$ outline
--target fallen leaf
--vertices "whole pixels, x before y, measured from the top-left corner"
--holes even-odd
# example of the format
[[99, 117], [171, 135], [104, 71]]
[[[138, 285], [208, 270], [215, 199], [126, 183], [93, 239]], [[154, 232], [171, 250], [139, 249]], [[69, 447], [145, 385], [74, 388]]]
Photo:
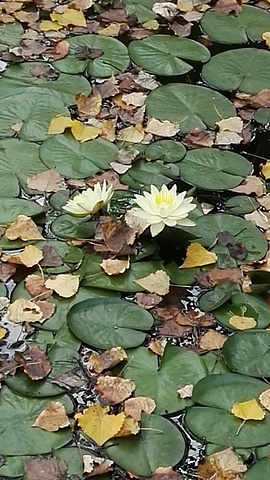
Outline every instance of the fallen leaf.
[[59, 173], [54, 167], [53, 169], [45, 171], [46, 172], [39, 173], [27, 178], [27, 186], [32, 189], [41, 192], [57, 192], [61, 190], [65, 190], [66, 186], [64, 180]]
[[134, 418], [125, 416], [125, 418], [122, 426], [118, 433], [114, 436], [117, 437], [121, 437], [125, 436], [136, 435], [140, 430], [140, 428], [138, 422]]
[[100, 265], [107, 275], [116, 275], [124, 273], [125, 271], [129, 269], [130, 265], [130, 261], [129, 259], [125, 260], [113, 259], [106, 259], [108, 260], [103, 260], [101, 264]]
[[112, 368], [124, 360], [128, 358], [125, 350], [121, 347], [114, 347], [102, 353], [94, 353], [90, 355], [89, 360], [89, 364], [90, 368], [94, 370], [94, 372], [99, 374], [108, 369]]
[[60, 274], [55, 278], [46, 280], [45, 284], [46, 288], [54, 290], [58, 295], [65, 298], [69, 298], [76, 294], [78, 290], [79, 286], [80, 277], [79, 275], [65, 274]]
[[97, 381], [96, 385], [96, 389], [101, 401], [102, 405], [115, 405], [120, 403], [127, 399], [132, 393], [136, 387], [135, 383], [131, 380], [118, 377], [106, 376], [100, 376]]
[[211, 147], [214, 143], [215, 136], [214, 132], [212, 132], [196, 127], [196, 128], [192, 130], [183, 138], [182, 142], [185, 146], [189, 148], [200, 147]]
[[27, 245], [24, 249], [23, 251], [18, 254], [12, 255], [4, 255], [2, 256], [2, 260], [3, 260], [10, 263], [20, 264], [24, 265], [29, 268], [33, 267], [35, 265], [39, 264], [40, 260], [42, 260], [43, 256], [43, 252], [33, 245]]
[[51, 121], [47, 133], [50, 135], [55, 135], [59, 134], [64, 133], [65, 129], [67, 128], [71, 128], [71, 127], [73, 123], [72, 118], [59, 115], [59, 116], [54, 117]]
[[156, 294], [151, 294], [140, 292], [138, 293], [136, 293], [135, 298], [136, 303], [141, 307], [147, 310], [152, 308], [156, 306], [162, 301], [162, 297]]
[[171, 468], [173, 467], [159, 467], [155, 470], [154, 475], [148, 480], [181, 480], [181, 479], [178, 473]]
[[146, 95], [141, 92], [134, 92], [132, 93], [124, 94], [122, 95], [122, 99], [127, 105], [131, 105], [136, 107], [140, 107], [144, 105], [147, 97], [147, 95]]
[[243, 193], [248, 195], [255, 194], [255, 195], [260, 197], [266, 193], [265, 189], [265, 185], [263, 181], [258, 177], [251, 175], [253, 176], [247, 176], [238, 187], [231, 189], [231, 191], [238, 193]]
[[159, 29], [159, 24], [157, 20], [156, 19], [152, 19], [148, 21], [146, 21], [146, 22], [142, 24], [143, 28], [155, 31]]
[[108, 459], [107, 459], [93, 455], [89, 453], [89, 454], [83, 456], [84, 472], [83, 470], [84, 476], [85, 477], [89, 477], [106, 473], [112, 470], [112, 466], [114, 462]]
[[2, 310], [6, 308], [10, 305], [10, 300], [6, 297], [1, 297], [0, 295], [0, 310]]
[[18, 364], [23, 367], [23, 370], [26, 375], [33, 380], [39, 380], [44, 378], [50, 373], [51, 369], [51, 365], [47, 358], [46, 352], [38, 345], [33, 345], [29, 347], [23, 352], [15, 352], [15, 359]]
[[68, 42], [64, 40], [65, 41], [60, 41], [55, 44], [54, 47], [50, 48], [47, 49], [44, 54], [47, 57], [52, 61], [54, 61], [62, 59], [68, 55], [69, 49], [69, 44]]
[[63, 480], [67, 470], [67, 465], [63, 460], [56, 458], [36, 458], [31, 460], [26, 461], [24, 465], [25, 480]]
[[127, 190], [129, 189], [128, 185], [125, 185], [120, 182], [120, 180], [119, 176], [115, 171], [111, 170], [107, 170], [106, 172], [100, 174], [96, 174], [91, 177], [90, 179], [87, 179], [86, 184], [91, 187], [92, 187], [98, 182], [103, 183], [104, 179], [108, 185], [108, 186], [112, 185], [115, 191], [116, 190]]
[[259, 227], [265, 230], [269, 229], [270, 223], [270, 214], [267, 212], [262, 212], [257, 210], [253, 212], [245, 215], [245, 219], [250, 222]]
[[251, 420], [263, 420], [265, 416], [265, 411], [261, 408], [256, 399], [254, 399], [244, 402], [238, 402], [234, 403], [231, 409], [231, 412], [235, 417], [243, 419], [244, 421]]
[[111, 414], [107, 413], [110, 411], [109, 407], [104, 408], [98, 404], [94, 404], [86, 409], [83, 413], [77, 413], [74, 418], [77, 420], [79, 425], [87, 436], [93, 440], [100, 446], [101, 446], [108, 440], [117, 434], [121, 428], [124, 422], [125, 414], [122, 412], [116, 415]]
[[178, 389], [177, 392], [179, 394], [180, 398], [184, 399], [187, 398], [191, 398], [193, 393], [194, 385], [192, 384], [188, 384]]
[[24, 281], [26, 289], [30, 294], [32, 298], [33, 297], [34, 297], [40, 300], [44, 300], [48, 298], [52, 295], [53, 291], [52, 290], [48, 290], [45, 286], [45, 281], [43, 277], [39, 275], [33, 274], [27, 276]]
[[269, 211], [270, 209], [270, 194], [266, 194], [261, 197], [259, 197], [256, 199], [265, 210]]
[[130, 246], [133, 245], [136, 237], [136, 233], [133, 228], [129, 227], [125, 222], [115, 220], [109, 217], [100, 217], [98, 226], [96, 230], [95, 239], [98, 241], [104, 241], [104, 247], [103, 245], [95, 247], [95, 250], [100, 250], [100, 246], [102, 251], [108, 251], [116, 255], [127, 255], [131, 254], [135, 250]]
[[211, 285], [217, 285], [226, 281], [232, 281], [236, 283], [241, 284], [243, 280], [241, 270], [238, 268], [227, 268], [225, 269], [215, 268], [207, 272], [207, 277]]
[[264, 40], [267, 46], [270, 48], [270, 32], [264, 32], [261, 36], [262, 40]]
[[55, 311], [56, 308], [56, 304], [46, 300], [42, 300], [36, 299], [35, 302], [37, 306], [41, 309], [42, 315], [42, 322], [50, 318], [51, 318]]
[[5, 336], [7, 332], [7, 330], [1, 326], [0, 327], [0, 340], [2, 340]]
[[49, 242], [46, 242], [43, 246], [42, 248], [43, 258], [40, 264], [43, 267], [58, 267], [64, 264], [62, 258], [56, 250], [51, 246]]
[[157, 2], [159, 3], [154, 3], [152, 7], [152, 11], [157, 14], [168, 20], [170, 20], [174, 18], [178, 13], [179, 12], [178, 7], [174, 4], [170, 2]]
[[6, 263], [0, 261], [0, 281], [4, 283], [11, 277], [16, 273], [16, 269], [17, 269], [16, 265], [14, 265]]
[[158, 327], [158, 334], [162, 337], [171, 337], [180, 338], [186, 333], [191, 331], [193, 329], [189, 326], [185, 326], [178, 324], [176, 320], [172, 319], [165, 322], [163, 325]]
[[269, 179], [270, 177], [270, 162], [267, 162], [267, 163], [263, 165], [261, 170], [265, 178], [265, 179]]
[[48, 20], [44, 20], [40, 22], [39, 26], [40, 30], [44, 32], [53, 31], [57, 31], [63, 28], [63, 26], [62, 26], [56, 22], [55, 22]]
[[259, 401], [262, 406], [269, 411], [270, 411], [270, 388], [268, 388], [268, 389], [262, 392], [259, 396]]
[[248, 100], [249, 103], [252, 107], [257, 108], [265, 108], [270, 107], [270, 90], [268, 89], [263, 89], [255, 95], [251, 96]]
[[124, 411], [126, 415], [131, 417], [137, 421], [140, 421], [142, 412], [144, 412], [148, 414], [150, 414], [155, 410], [156, 406], [156, 404], [154, 400], [149, 397], [146, 397], [140, 396], [138, 397], [134, 397], [127, 399], [124, 403]]
[[75, 100], [77, 107], [79, 115], [81, 116], [81, 115], [85, 117], [90, 116], [96, 117], [100, 112], [102, 103], [102, 99], [101, 95], [97, 90], [94, 94], [94, 90], [91, 95], [87, 96], [81, 93], [75, 96]]
[[165, 271], [161, 270], [156, 270], [158, 271], [154, 272], [147, 276], [136, 280], [134, 281], [143, 288], [151, 293], [154, 293], [160, 295], [165, 295], [169, 293], [170, 279], [170, 278]]
[[255, 319], [251, 317], [246, 317], [244, 316], [232, 315], [229, 320], [229, 324], [239, 330], [247, 330], [256, 327], [257, 323]]
[[64, 26], [72, 25], [82, 27], [86, 27], [86, 21], [84, 15], [82, 11], [70, 8], [68, 8], [62, 13], [58, 13], [54, 12], [50, 14], [51, 19], [53, 22], [57, 22], [59, 25]]
[[19, 215], [7, 228], [5, 232], [6, 239], [13, 241], [14, 240], [20, 239], [24, 241], [37, 240], [43, 240], [43, 236], [40, 233], [37, 226], [31, 218], [24, 215]]
[[77, 120], [73, 120], [71, 127], [71, 130], [72, 134], [76, 140], [80, 141], [80, 143], [83, 143], [87, 141], [95, 139], [100, 133], [102, 128], [90, 125], [85, 125]]
[[161, 121], [153, 117], [148, 119], [148, 121], [147, 125], [145, 129], [146, 132], [150, 133], [164, 137], [171, 137], [176, 135], [180, 130], [180, 128], [178, 124], [174, 122], [166, 121], [168, 120], [162, 121]]
[[220, 133], [221, 132], [228, 131], [232, 132], [241, 133], [243, 128], [243, 122], [241, 119], [241, 118], [234, 116], [236, 117], [231, 117], [224, 119], [223, 119], [218, 122], [216, 122], [216, 124], [219, 128]]
[[38, 416], [32, 426], [51, 432], [55, 432], [70, 425], [69, 419], [64, 406], [61, 402], [57, 401], [52, 401]]
[[114, 37], [119, 35], [121, 27], [121, 24], [112, 22], [111, 24], [104, 28], [99, 29], [97, 33], [100, 35]]
[[143, 141], [144, 137], [144, 133], [142, 129], [135, 126], [131, 126], [126, 128], [119, 130], [117, 137], [119, 141], [135, 143], [140, 143]]
[[203, 462], [200, 463], [198, 467], [198, 472], [199, 478], [206, 480], [208, 479], [225, 480], [241, 480], [242, 476], [240, 477], [237, 473], [244, 473], [247, 469], [246, 465], [244, 464], [242, 459], [234, 452], [232, 446], [226, 449], [215, 453], [211, 455], [206, 457]]
[[14, 13], [14, 17], [19, 21], [24, 23], [33, 24], [38, 21], [39, 17], [39, 12], [29, 12], [21, 10], [21, 11], [16, 12]]
[[215, 145], [225, 145], [238, 144], [242, 142], [244, 138], [235, 132], [223, 131], [221, 132], [216, 134], [215, 143]]
[[213, 8], [216, 11], [222, 13], [228, 13], [232, 12], [239, 13], [242, 11], [241, 3], [236, 0], [218, 0], [215, 4]]
[[150, 343], [148, 345], [148, 349], [149, 349], [154, 353], [161, 356], [163, 355], [167, 341], [166, 339], [157, 339], [150, 341]]
[[215, 253], [209, 252], [199, 243], [197, 242], [193, 242], [195, 243], [190, 244], [187, 249], [187, 254], [185, 259], [183, 263], [180, 268], [190, 268], [207, 265], [215, 263], [217, 260], [217, 256]]
[[208, 351], [220, 349], [222, 348], [224, 344], [228, 337], [214, 330], [207, 330], [206, 333], [199, 338], [199, 348], [203, 351]]

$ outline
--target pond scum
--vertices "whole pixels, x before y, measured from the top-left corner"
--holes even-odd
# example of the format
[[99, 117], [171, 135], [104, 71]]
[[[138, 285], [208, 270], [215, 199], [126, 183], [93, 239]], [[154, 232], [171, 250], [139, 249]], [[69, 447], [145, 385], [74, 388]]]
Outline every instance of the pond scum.
[[270, 235], [270, 163], [268, 156], [270, 111], [270, 1], [207, 0], [12, 0], [0, 2], [0, 347], [0, 479], [13, 478], [28, 480], [78, 480], [90, 477], [99, 480], [145, 479], [160, 480], [270, 480], [270, 264], [268, 246]]

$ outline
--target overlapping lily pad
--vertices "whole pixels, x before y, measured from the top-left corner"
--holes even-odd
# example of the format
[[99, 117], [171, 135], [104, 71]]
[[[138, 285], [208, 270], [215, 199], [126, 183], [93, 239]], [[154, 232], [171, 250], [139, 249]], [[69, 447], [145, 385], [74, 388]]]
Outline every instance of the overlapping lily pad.
[[270, 108], [259, 108], [254, 115], [254, 120], [259, 123], [265, 125], [270, 122]]
[[228, 199], [225, 204], [225, 208], [229, 211], [229, 213], [244, 215], [245, 214], [251, 213], [257, 209], [260, 205], [258, 201], [254, 198], [250, 196], [240, 195], [238, 196], [234, 196]]
[[153, 12], [152, 8], [155, 2], [156, 3], [161, 3], [164, 1], [162, 0], [125, 0], [123, 1], [126, 12], [130, 15], [135, 14], [138, 19], [140, 23], [146, 22], [155, 18], [156, 18], [156, 14]]
[[2, 225], [9, 225], [12, 221], [16, 219], [17, 216], [23, 214], [27, 216], [32, 217], [39, 215], [43, 212], [43, 208], [35, 202], [26, 200], [19, 198], [7, 197], [1, 196], [0, 223]]
[[246, 476], [247, 480], [252, 480], [265, 479], [269, 477], [270, 473], [270, 459], [268, 458], [264, 458], [259, 461], [254, 465], [246, 472]]
[[144, 153], [147, 159], [152, 160], [161, 160], [166, 163], [174, 163], [180, 161], [186, 155], [186, 150], [182, 143], [178, 142], [174, 140], [169, 140], [158, 140], [148, 145], [147, 146]]
[[85, 219], [73, 217], [70, 215], [65, 214], [58, 217], [52, 222], [51, 227], [52, 232], [58, 237], [63, 238], [71, 238], [75, 239], [82, 238], [90, 238], [94, 235], [96, 226], [96, 222], [87, 220]]
[[121, 181], [125, 184], [129, 185], [131, 189], [145, 188], [149, 188], [149, 185], [154, 185], [160, 188], [163, 184], [167, 184], [166, 185], [179, 176], [179, 171], [178, 164], [170, 163], [163, 163], [163, 161], [159, 161], [147, 162], [144, 160], [137, 160], [132, 166], [121, 178]]
[[24, 31], [20, 23], [16, 22], [12, 24], [1, 24], [0, 29], [0, 52], [2, 52], [6, 50], [10, 47], [15, 47], [19, 43]]

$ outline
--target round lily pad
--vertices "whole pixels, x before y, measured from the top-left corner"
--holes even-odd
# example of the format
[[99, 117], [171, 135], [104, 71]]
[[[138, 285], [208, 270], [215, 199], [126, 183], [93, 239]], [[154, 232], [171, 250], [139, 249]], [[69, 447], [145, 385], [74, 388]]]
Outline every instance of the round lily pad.
[[236, 14], [229, 14], [208, 10], [202, 18], [200, 23], [205, 33], [210, 36], [213, 41], [218, 43], [233, 44], [241, 44], [246, 43], [250, 40], [253, 42], [260, 42], [262, 34], [270, 30], [270, 15], [266, 10], [248, 5], [242, 5], [242, 11]]
[[243, 195], [238, 195], [230, 198], [226, 201], [225, 206], [229, 213], [244, 215], [245, 214], [251, 213], [257, 209], [260, 205], [258, 201], [255, 198]]
[[5, 197], [1, 197], [0, 222], [1, 225], [8, 225], [14, 220], [15, 220], [18, 215], [25, 215], [31, 217], [41, 214], [43, 212], [43, 208], [36, 203], [32, 201], [25, 200], [20, 198]]
[[195, 62], [207, 62], [210, 58], [210, 52], [206, 47], [196, 41], [181, 37], [175, 37], [168, 35], [154, 35], [140, 40], [136, 40], [130, 43], [129, 48], [129, 54], [132, 61], [137, 65], [149, 72], [159, 75], [171, 76], [174, 75], [181, 75], [190, 71], [193, 67], [184, 61], [183, 59]]
[[33, 428], [32, 425], [39, 414], [49, 405], [51, 401], [59, 401], [64, 404], [68, 413], [74, 409], [71, 400], [66, 395], [43, 399], [39, 399], [22, 396], [12, 391], [6, 385], [1, 389], [0, 402], [1, 426], [0, 438], [1, 448], [1, 454], [10, 456], [15, 455], [36, 455], [50, 453], [53, 448], [57, 449], [68, 443], [71, 439], [71, 430], [67, 428], [54, 433], [43, 430], [39, 428]]
[[216, 309], [214, 315], [218, 322], [222, 325], [233, 330], [237, 330], [234, 326], [230, 324], [229, 319], [234, 315], [250, 317], [255, 319], [256, 323], [255, 329], [260, 329], [264, 328], [268, 326], [270, 322], [270, 309], [267, 302], [264, 298], [257, 295], [244, 293], [237, 293], [232, 295], [230, 302], [225, 303], [223, 306], [218, 309]]
[[172, 140], [159, 140], [147, 145], [145, 151], [145, 155], [147, 159], [154, 160], [161, 160], [167, 163], [174, 163], [180, 161], [186, 155], [186, 150], [182, 143]]
[[155, 470], [159, 467], [171, 467], [178, 463], [182, 458], [185, 452], [185, 442], [183, 437], [180, 432], [173, 423], [168, 420], [157, 415], [142, 413], [141, 430], [136, 436], [132, 435], [127, 437], [113, 439], [106, 443], [105, 446], [109, 458], [126, 470], [138, 476], [148, 477], [154, 474]]
[[18, 45], [22, 36], [24, 32], [23, 28], [20, 23], [16, 22], [12, 24], [2, 24], [0, 27], [0, 52], [2, 52], [6, 50], [11, 47], [14, 47]]
[[260, 460], [256, 463], [246, 472], [246, 476], [247, 480], [259, 480], [257, 479], [263, 480], [267, 480], [270, 476], [270, 458], [265, 458]]
[[270, 121], [270, 108], [259, 108], [254, 115], [254, 120], [259, 123], [265, 125], [269, 123]]
[[59, 115], [69, 116], [69, 110], [65, 106], [61, 100], [57, 100], [53, 94], [41, 92], [34, 94], [30, 92], [25, 92], [14, 96], [6, 98], [1, 100], [0, 127], [0, 133], [1, 137], [12, 137], [16, 134], [15, 129], [17, 129], [19, 138], [31, 142], [39, 142], [43, 141], [48, 137], [47, 132], [52, 118]]
[[270, 377], [270, 331], [266, 330], [254, 330], [252, 331], [244, 331], [236, 333], [228, 338], [224, 345], [222, 352], [226, 363], [230, 369], [234, 372], [255, 377], [263, 377], [265, 378]]
[[203, 67], [202, 72], [203, 79], [211, 86], [217, 89], [228, 91], [238, 90], [245, 93], [256, 94], [261, 90], [270, 88], [270, 52], [263, 50], [252, 48], [239, 49], [227, 51], [216, 55]]
[[207, 374], [206, 368], [204, 362], [200, 356], [194, 352], [168, 344], [167, 345], [164, 353], [159, 362], [158, 356], [145, 347], [129, 350], [127, 364], [121, 373], [121, 377], [133, 380], [136, 385], [135, 396], [147, 396], [155, 400], [156, 404], [155, 413], [161, 414], [170, 414], [182, 410], [193, 403], [188, 399], [182, 399], [177, 391], [178, 389], [190, 384], [194, 385]]
[[96, 222], [92, 221], [85, 221], [85, 219], [73, 217], [70, 215], [65, 214], [58, 217], [52, 222], [51, 227], [52, 232], [58, 237], [63, 238], [77, 239], [80, 238], [90, 238], [94, 235], [96, 227]]
[[59, 102], [59, 99], [67, 105], [74, 105], [74, 96], [79, 93], [83, 93], [87, 96], [91, 91], [91, 87], [86, 78], [78, 75], [75, 83], [73, 76], [61, 74], [57, 71], [48, 63], [36, 62], [25, 62], [12, 65], [3, 73], [3, 77], [0, 81], [0, 99], [28, 92], [32, 94], [39, 93], [53, 93]]
[[72, 307], [67, 316], [69, 326], [74, 335], [83, 340], [86, 344], [96, 348], [107, 349], [112, 347], [121, 346], [124, 348], [131, 348], [142, 344], [146, 336], [145, 331], [150, 329], [153, 323], [153, 319], [150, 313], [134, 304], [116, 299], [104, 299], [93, 299], [83, 301]]
[[197, 127], [204, 129], [209, 127], [214, 128], [216, 123], [222, 118], [227, 118], [236, 115], [235, 109], [230, 101], [225, 97], [219, 93], [207, 88], [195, 85], [181, 84], [176, 83], [162, 86], [155, 89], [147, 96], [146, 105], [147, 115], [152, 116], [161, 120], [167, 120], [179, 123], [181, 129], [181, 133], [184, 134]]
[[6, 457], [2, 457], [0, 469], [0, 475], [4, 477], [5, 478], [14, 478], [22, 476], [24, 473], [24, 463], [34, 458], [33, 456], [4, 456]]
[[238, 284], [228, 281], [227, 282], [223, 282], [215, 287], [214, 289], [210, 291], [205, 293], [200, 297], [199, 301], [199, 305], [202, 310], [207, 311], [212, 311], [218, 308], [230, 299], [232, 295], [240, 289]]
[[56, 167], [60, 174], [69, 178], [85, 178], [94, 174], [103, 169], [109, 168], [109, 164], [117, 153], [118, 149], [114, 144], [101, 138], [84, 143], [80, 143], [73, 138], [71, 134], [68, 133], [63, 135], [57, 135], [51, 138], [49, 138], [41, 145], [40, 152], [41, 161], [49, 168]]
[[87, 35], [80, 35], [67, 40], [69, 44], [69, 53], [64, 59], [54, 62], [55, 68], [61, 72], [72, 74], [77, 74], [86, 71], [90, 75], [96, 77], [108, 77], [112, 75], [117, 74], [125, 70], [128, 66], [130, 61], [129, 59], [127, 47], [122, 43], [116, 39], [100, 35], [89, 34]]
[[200, 188], [212, 190], [222, 190], [234, 188], [240, 184], [246, 176], [252, 172], [252, 166], [250, 162], [240, 155], [224, 150], [208, 148], [200, 148], [189, 151], [179, 165], [180, 174], [183, 180]]
[[179, 171], [178, 164], [170, 163], [163, 164], [163, 161], [157, 161], [147, 162], [144, 160], [137, 160], [132, 166], [125, 174], [121, 176], [121, 182], [130, 186], [130, 188], [136, 189], [143, 188], [149, 188], [150, 184], [160, 188], [164, 184], [168, 184], [174, 179], [179, 178]]
[[156, 18], [157, 15], [153, 12], [152, 8], [155, 2], [156, 3], [161, 3], [164, 1], [162, 0], [123, 0], [124, 7], [126, 11], [129, 15], [135, 14], [137, 17], [139, 22], [142, 23], [146, 22], [155, 18]]

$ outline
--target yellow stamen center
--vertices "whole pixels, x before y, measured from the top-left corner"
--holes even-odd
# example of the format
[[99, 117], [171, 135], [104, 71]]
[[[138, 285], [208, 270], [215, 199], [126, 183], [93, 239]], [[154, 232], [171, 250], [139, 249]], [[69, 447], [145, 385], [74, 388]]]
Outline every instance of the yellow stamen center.
[[159, 192], [161, 193], [156, 194], [155, 199], [155, 203], [158, 205], [163, 204], [167, 205], [171, 205], [173, 203], [173, 199], [172, 195], [168, 192], [169, 193], [163, 193]]

